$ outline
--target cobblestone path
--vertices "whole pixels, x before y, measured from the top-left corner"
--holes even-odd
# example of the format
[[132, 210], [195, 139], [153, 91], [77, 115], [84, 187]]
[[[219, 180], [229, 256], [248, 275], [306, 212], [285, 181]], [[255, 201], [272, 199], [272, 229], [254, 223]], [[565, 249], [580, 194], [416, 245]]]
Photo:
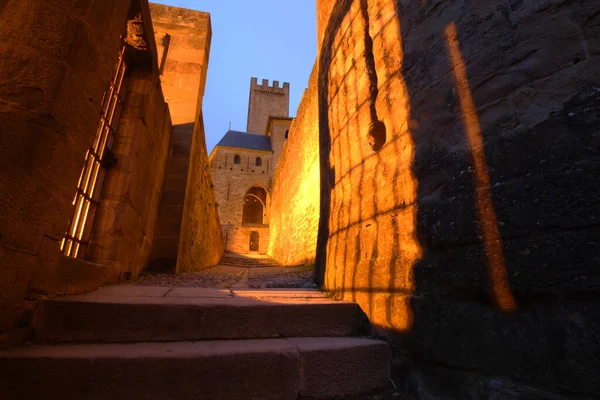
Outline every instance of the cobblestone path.
[[143, 274], [134, 285], [161, 286], [230, 288], [232, 287], [265, 288], [310, 288], [317, 287], [312, 283], [313, 277], [313, 265], [307, 265], [292, 267], [285, 267], [278, 264], [272, 259], [264, 257], [244, 257], [226, 254], [219, 265], [202, 271], [175, 275], [171, 274], [147, 272]]

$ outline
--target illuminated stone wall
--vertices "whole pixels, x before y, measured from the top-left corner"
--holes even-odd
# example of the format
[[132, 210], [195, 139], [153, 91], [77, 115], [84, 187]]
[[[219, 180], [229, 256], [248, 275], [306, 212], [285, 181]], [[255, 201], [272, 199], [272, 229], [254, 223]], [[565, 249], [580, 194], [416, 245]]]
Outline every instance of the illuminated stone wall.
[[86, 259], [98, 264], [109, 266], [121, 277], [127, 272], [131, 274], [129, 279], [135, 279], [149, 263], [155, 232], [164, 228], [157, 225], [157, 216], [160, 203], [172, 129], [169, 112], [159, 85], [159, 77], [155, 74], [132, 71], [125, 81], [123, 106], [112, 150], [117, 160], [116, 164], [108, 170], [103, 182], [99, 208], [94, 219], [90, 244]]
[[303, 96], [277, 165], [273, 180], [273, 193], [271, 207], [269, 254], [283, 265], [294, 265], [314, 262], [315, 257], [317, 233], [319, 217], [320, 186], [319, 181], [319, 136], [318, 113], [317, 72], [315, 68], [311, 76], [308, 87]]
[[324, 36], [319, 56], [319, 118], [321, 153], [322, 201], [317, 264], [327, 289], [340, 298], [357, 301], [368, 315], [376, 331], [392, 339], [398, 351], [406, 392], [417, 398], [562, 398], [557, 393], [571, 393], [574, 397], [593, 396], [600, 390], [600, 361], [588, 355], [600, 352], [600, 305], [597, 301], [599, 282], [600, 159], [598, 151], [600, 140], [600, 42], [599, 38], [600, 6], [596, 2], [448, 1], [337, 0], [331, 10], [331, 1], [318, 2], [319, 30]]
[[219, 218], [208, 158], [206, 145], [202, 111], [200, 106], [198, 113], [197, 121], [195, 125], [190, 158], [190, 171], [188, 175], [183, 214], [181, 225], [181, 235], [176, 269], [176, 273], [186, 272], [203, 269], [218, 264], [223, 254], [224, 248], [224, 243], [221, 237]]
[[[156, 4], [150, 4], [153, 25], [156, 40], [161, 83], [171, 115], [173, 126], [170, 155], [168, 160], [163, 194], [158, 218], [159, 230], [156, 235], [153, 248], [152, 270], [174, 272], [180, 255], [189, 253], [190, 249], [181, 249], [180, 245], [193, 243], [190, 237], [183, 238], [191, 233], [181, 229], [185, 219], [192, 219], [184, 224], [197, 226], [200, 232], [210, 232], [219, 236], [218, 231], [212, 231], [200, 221], [205, 217], [197, 213], [196, 207], [211, 209], [214, 205], [209, 183], [199, 183], [192, 177], [192, 186], [188, 193], [203, 205], [186, 204], [186, 192], [190, 170], [197, 169], [193, 174], [198, 174], [205, 168], [207, 160], [206, 149], [201, 147], [199, 143], [204, 143], [204, 130], [201, 126], [201, 112], [212, 37], [210, 15], [204, 12]], [[192, 253], [204, 248], [206, 255], [203, 259], [198, 252], [197, 268], [212, 265], [208, 260], [214, 260], [221, 246], [207, 246], [198, 243], [194, 247]], [[186, 206], [194, 209], [185, 211]], [[195, 151], [202, 153], [194, 156]], [[200, 193], [191, 193], [199, 189]], [[195, 135], [203, 135], [197, 139]], [[181, 265], [190, 263], [186, 261]]]
[[[200, 62], [204, 69], [178, 64], [173, 56], [170, 65], [158, 57], [149, 6], [146, 0], [126, 1], [85, 0], [73, 2], [53, 1], [8, 1], [0, 5], [0, 76], [0, 151], [0, 267], [0, 348], [14, 335], [10, 328], [27, 326], [31, 309], [39, 297], [88, 292], [106, 283], [136, 278], [149, 263], [155, 234], [173, 228], [159, 219], [159, 203], [166, 198], [162, 188], [177, 188], [181, 209], [178, 222], [185, 233], [178, 238], [186, 248], [179, 256], [178, 272], [217, 264], [223, 249], [208, 165], [201, 110], [201, 96], [208, 58], [207, 39], [202, 44]], [[89, 214], [85, 231], [91, 230], [89, 245], [77, 259], [63, 255], [59, 247], [74, 211], [73, 201], [87, 150], [93, 146], [100, 120], [103, 97], [115, 72], [121, 45], [126, 48], [124, 57], [127, 70], [123, 85], [120, 117], [111, 148], [115, 163], [105, 163], [100, 174], [97, 211]], [[170, 115], [161, 84], [160, 72], [196, 74], [193, 99], [169, 86], [171, 100], [183, 99], [184, 107], [173, 106], [176, 126], [172, 131]], [[167, 173], [168, 157], [185, 157], [193, 172], [178, 181]], [[182, 129], [187, 131], [182, 144], [177, 135]]]
[[[147, 32], [150, 14], [146, 2], [85, 0], [74, 2], [35, 0], [10, 0], [0, 5], [0, 77], [0, 153], [0, 300], [0, 330], [27, 324], [28, 314], [24, 300], [29, 290], [32, 296], [92, 290], [110, 279], [118, 279], [113, 270], [77, 259], [64, 258], [59, 249], [59, 243], [66, 231], [73, 212], [73, 202], [86, 151], [92, 146], [100, 119], [103, 96], [115, 71], [122, 35], [139, 45], [130, 61], [150, 74], [153, 70], [151, 60], [156, 59], [153, 44], [142, 32], [130, 38], [127, 33], [127, 22], [137, 18], [135, 26]], [[137, 245], [130, 252], [141, 250]]]

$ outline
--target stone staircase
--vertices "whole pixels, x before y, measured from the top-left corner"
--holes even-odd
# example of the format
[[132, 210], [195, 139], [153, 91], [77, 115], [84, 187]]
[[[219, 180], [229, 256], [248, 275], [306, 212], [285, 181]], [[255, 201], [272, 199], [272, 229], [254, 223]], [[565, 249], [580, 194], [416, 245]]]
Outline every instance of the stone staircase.
[[282, 266], [278, 262], [273, 259], [266, 256], [248, 256], [240, 255], [232, 253], [226, 253], [222, 258], [218, 265], [232, 266], [244, 268], [254, 268], [265, 267]]
[[316, 290], [231, 290], [123, 285], [104, 288], [89, 294], [42, 301], [33, 317], [34, 343], [0, 352], [0, 399], [242, 399], [363, 398], [388, 386], [390, 374], [390, 348], [385, 342], [362, 337], [369, 332], [368, 322], [357, 304], [332, 301]]

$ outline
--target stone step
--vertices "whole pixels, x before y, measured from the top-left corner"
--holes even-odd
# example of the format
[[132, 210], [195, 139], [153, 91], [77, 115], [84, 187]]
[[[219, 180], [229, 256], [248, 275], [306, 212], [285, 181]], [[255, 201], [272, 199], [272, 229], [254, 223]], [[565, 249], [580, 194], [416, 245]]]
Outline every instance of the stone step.
[[222, 257], [219, 265], [223, 265], [241, 267], [247, 268], [260, 267], [270, 267], [277, 266], [281, 267], [282, 265], [273, 259], [266, 257], [247, 257], [236, 255], [226, 255]]
[[316, 290], [294, 289], [251, 290], [245, 289], [231, 291], [214, 289], [157, 287], [122, 285], [107, 288], [81, 296], [69, 296], [41, 302], [34, 314], [33, 325], [36, 343], [53, 342], [129, 342], [266, 338], [281, 337], [335, 337], [359, 335], [367, 332], [368, 324], [366, 317], [357, 304], [330, 300]]
[[383, 341], [357, 338], [293, 338], [289, 339], [272, 339], [188, 342], [37, 345], [12, 349], [0, 353], [0, 399], [113, 399], [296, 399], [301, 396], [313, 398], [348, 397], [382, 388], [388, 384], [390, 375], [390, 347]]
[[242, 268], [247, 268], [268, 267], [282, 267], [281, 265], [277, 263], [257, 262], [249, 262], [233, 260], [221, 260], [220, 264], [219, 265], [239, 267]]

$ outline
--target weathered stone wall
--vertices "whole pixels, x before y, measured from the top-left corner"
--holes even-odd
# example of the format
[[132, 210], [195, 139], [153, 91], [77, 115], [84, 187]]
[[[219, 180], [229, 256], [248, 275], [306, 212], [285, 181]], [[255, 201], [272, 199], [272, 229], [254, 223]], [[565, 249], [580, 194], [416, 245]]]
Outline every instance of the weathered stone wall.
[[188, 175], [183, 214], [183, 218], [181, 222], [181, 234], [177, 264], [175, 272], [179, 273], [203, 269], [218, 264], [223, 254], [224, 248], [224, 243], [221, 237], [219, 218], [206, 146], [201, 102], [198, 107], [198, 116], [195, 125], [190, 158], [190, 171]]
[[[254, 231], [259, 232], [260, 237], [259, 244], [259, 252], [266, 253], [269, 245], [268, 226], [270, 218], [270, 194], [272, 175], [272, 153], [268, 151], [262, 151], [217, 147], [211, 155], [210, 163], [213, 176], [215, 194], [222, 231], [222, 236], [226, 243], [226, 250], [241, 254], [249, 253], [249, 244], [250, 232]], [[267, 193], [267, 206], [264, 226], [242, 224], [244, 197], [248, 190], [254, 186], [262, 187]], [[262, 157], [262, 167], [255, 166], [256, 157]], [[241, 158], [240, 164], [234, 164], [234, 156], [238, 154]]]
[[279, 158], [282, 153], [284, 145], [286, 142], [286, 137], [288, 134], [294, 118], [270, 118], [267, 130], [267, 134], [270, 138], [271, 142], [271, 146], [273, 151], [272, 161], [272, 165], [276, 168]]
[[28, 1], [10, 0], [0, 5], [0, 130], [0, 236], [0, 330], [25, 323], [23, 299], [35, 270], [42, 274], [62, 259], [55, 253], [68, 225], [73, 209], [72, 203], [86, 150], [91, 146], [96, 132], [103, 95], [115, 70], [115, 65], [121, 43], [120, 37], [125, 31], [130, 1], [85, 0], [74, 2], [35, 0]]
[[264, 134], [267, 128], [267, 123], [270, 116], [279, 117], [288, 117], [289, 113], [289, 83], [284, 82], [283, 87], [279, 87], [279, 81], [273, 81], [273, 85], [270, 86], [268, 80], [263, 79], [261, 84], [257, 84], [257, 78], [251, 78], [249, 103], [247, 127], [246, 131], [251, 133]]
[[[319, 58], [319, 113], [322, 178], [322, 209], [316, 265], [325, 267], [324, 286], [341, 298], [359, 301], [378, 333], [392, 338], [405, 362], [399, 371], [404, 377], [405, 391], [415, 398], [578, 398], [596, 396], [600, 389], [600, 361], [600, 336], [598, 292], [600, 193], [599, 185], [600, 102], [600, 4], [593, 1], [447, 1], [337, 0], [327, 21]], [[322, 16], [331, 2], [317, 3]]]
[[156, 230], [161, 231], [165, 226], [157, 226], [158, 209], [161, 198], [166, 165], [170, 147], [171, 125], [169, 110], [164, 100], [159, 78], [156, 74], [133, 70], [126, 78], [123, 90], [124, 94], [123, 108], [112, 149], [117, 161], [115, 165], [109, 169], [103, 182], [100, 203], [94, 220], [88, 253], [86, 258], [96, 263], [108, 265], [122, 277], [130, 271], [130, 279], [135, 279], [148, 264]]
[[319, 136], [317, 70], [315, 66], [309, 82], [309, 87], [304, 93], [286, 142], [278, 162], [273, 179], [273, 193], [271, 205], [269, 255], [284, 265], [294, 265], [314, 262], [315, 257], [320, 205], [319, 150]]
[[[173, 129], [170, 154], [168, 162], [163, 194], [158, 220], [161, 228], [157, 233], [153, 249], [152, 269], [164, 271], [174, 271], [180, 251], [181, 236], [189, 169], [191, 165], [190, 156], [192, 149], [195, 129], [204, 135], [203, 128], [198, 128], [198, 111], [202, 106], [212, 36], [210, 18], [208, 13], [157, 4], [150, 4], [152, 19], [158, 51], [158, 59], [162, 85], [170, 111], [173, 123]], [[201, 163], [204, 155], [200, 155], [194, 160]], [[206, 152], [199, 147], [195, 150]], [[202, 164], [193, 167], [203, 168]]]

